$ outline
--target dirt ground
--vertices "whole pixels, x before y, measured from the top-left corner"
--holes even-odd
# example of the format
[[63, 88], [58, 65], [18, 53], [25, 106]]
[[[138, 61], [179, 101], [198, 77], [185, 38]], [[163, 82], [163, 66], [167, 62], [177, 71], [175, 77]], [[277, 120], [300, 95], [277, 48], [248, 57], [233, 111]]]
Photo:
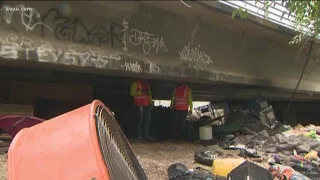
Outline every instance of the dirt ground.
[[7, 155], [5, 154], [0, 154], [0, 180], [6, 180], [7, 178]]
[[202, 149], [202, 146], [189, 143], [173, 143], [164, 142], [160, 143], [154, 143], [148, 144], [136, 143], [132, 143], [131, 145], [141, 165], [142, 165], [146, 172], [149, 180], [168, 180], [167, 173], [167, 169], [171, 164], [176, 163], [180, 163], [187, 164], [188, 168], [192, 168], [192, 165], [194, 157], [194, 152], [198, 150]]
[[[139, 161], [145, 170], [148, 176], [149, 180], [168, 180], [167, 173], [167, 168], [173, 163], [180, 163], [187, 164], [188, 168], [192, 168], [194, 152], [201, 149], [202, 146], [189, 143], [173, 143], [164, 142], [160, 143], [150, 143], [146, 144], [140, 143], [132, 143], [131, 145]], [[7, 180], [7, 154], [0, 154], [0, 180]]]

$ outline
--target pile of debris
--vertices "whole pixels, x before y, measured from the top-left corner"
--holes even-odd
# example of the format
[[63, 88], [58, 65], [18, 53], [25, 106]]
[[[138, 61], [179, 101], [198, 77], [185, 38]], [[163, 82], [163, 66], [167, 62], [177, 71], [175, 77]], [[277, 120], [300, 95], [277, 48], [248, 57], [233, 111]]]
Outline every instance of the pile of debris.
[[[199, 127], [208, 127], [209, 131], [201, 131], [203, 136], [199, 135], [199, 139], [209, 141], [216, 145], [207, 146], [205, 151], [196, 152], [194, 156], [194, 169], [181, 171], [181, 163], [177, 166], [173, 165], [168, 173], [170, 180], [181, 179], [205, 180], [212, 179], [226, 179], [230, 180], [247, 179], [263, 179], [270, 180], [274, 179], [283, 180], [320, 179], [320, 128], [313, 125], [304, 127], [300, 125], [293, 128], [289, 126], [282, 125], [275, 116], [273, 109], [263, 98], [262, 100], [249, 101], [247, 109], [237, 110], [228, 114], [226, 120], [216, 125], [211, 123], [224, 116], [217, 116], [212, 113], [215, 105], [211, 104], [207, 105], [207, 117], [198, 113], [200, 117], [191, 119], [196, 122]], [[178, 170], [173, 171], [174, 167], [179, 167]], [[212, 127], [212, 134], [209, 132]]]
[[[180, 172], [180, 176], [189, 176], [193, 179], [199, 180], [211, 178], [212, 179], [236, 179], [240, 173], [245, 177], [249, 175], [251, 179], [261, 179], [261, 173], [265, 173], [265, 179], [285, 179], [289, 180], [308, 179], [320, 179], [320, 128], [313, 125], [304, 127], [300, 125], [294, 128], [287, 126], [282, 128], [283, 132], [272, 129], [267, 126], [262, 125], [257, 121], [252, 121], [247, 118], [246, 122], [240, 122], [242, 116], [236, 113], [238, 126], [230, 126], [231, 122], [215, 129], [220, 133], [224, 132], [224, 135], [219, 136], [215, 136], [216, 145], [206, 147], [207, 151], [196, 152], [194, 158], [195, 162], [193, 171], [188, 170], [186, 174]], [[174, 180], [177, 175], [173, 176], [169, 174], [170, 179]], [[201, 174], [201, 178], [194, 178], [195, 174], [197, 175]], [[203, 172], [194, 171], [201, 168]]]

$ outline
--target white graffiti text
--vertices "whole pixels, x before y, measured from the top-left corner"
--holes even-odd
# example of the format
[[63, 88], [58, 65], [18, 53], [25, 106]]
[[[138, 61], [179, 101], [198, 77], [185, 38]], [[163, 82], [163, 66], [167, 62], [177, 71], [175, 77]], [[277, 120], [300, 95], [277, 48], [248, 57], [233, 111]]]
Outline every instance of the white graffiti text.
[[202, 51], [197, 47], [190, 47], [190, 45], [186, 45], [179, 53], [180, 57], [180, 60], [192, 62], [194, 62], [206, 64], [212, 64], [213, 62], [210, 55], [209, 55]]

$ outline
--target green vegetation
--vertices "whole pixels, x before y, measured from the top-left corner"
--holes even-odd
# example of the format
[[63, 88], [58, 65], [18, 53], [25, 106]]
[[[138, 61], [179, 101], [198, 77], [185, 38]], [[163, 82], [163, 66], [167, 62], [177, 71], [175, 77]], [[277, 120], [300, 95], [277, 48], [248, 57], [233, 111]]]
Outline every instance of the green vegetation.
[[[299, 1], [295, 0], [282, 0], [282, 5], [284, 5], [288, 11], [283, 13], [281, 19], [282, 19], [285, 15], [295, 20], [292, 22], [295, 29], [298, 33], [292, 40], [289, 44], [297, 43], [301, 43], [302, 40], [308, 37], [312, 37], [313, 38], [319, 36], [320, 28], [320, 1], [311, 1], [303, 0]], [[233, 11], [232, 16], [232, 20], [237, 16], [243, 19], [248, 18], [248, 11], [242, 8], [238, 8]], [[276, 2], [279, 3], [279, 1], [272, 0], [260, 1], [256, 0], [256, 5], [258, 1], [259, 2], [265, 5], [259, 9], [265, 10], [267, 14], [269, 9], [269, 8], [275, 5]]]

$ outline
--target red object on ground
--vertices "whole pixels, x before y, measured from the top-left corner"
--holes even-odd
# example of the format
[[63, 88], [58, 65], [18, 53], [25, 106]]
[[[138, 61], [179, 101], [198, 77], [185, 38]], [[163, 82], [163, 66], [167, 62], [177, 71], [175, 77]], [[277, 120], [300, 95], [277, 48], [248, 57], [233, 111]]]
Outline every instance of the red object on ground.
[[293, 170], [288, 168], [288, 169], [283, 170], [282, 174], [286, 177], [286, 179], [290, 180], [292, 178], [293, 174]]
[[46, 120], [30, 116], [13, 116], [9, 115], [11, 116], [4, 116], [0, 117], [0, 129], [4, 130], [4, 133], [7, 133], [13, 137], [17, 136], [16, 135], [21, 129], [30, 127], [43, 122]]
[[90, 180], [94, 179], [101, 180], [115, 180], [119, 179], [128, 180], [135, 180], [133, 179], [145, 180], [146, 176], [136, 157], [133, 153], [129, 144], [113, 116], [111, 111], [100, 102], [96, 100], [89, 104], [29, 128], [26, 128], [20, 131], [13, 140], [9, 149], [8, 156], [8, 180]]
[[16, 136], [12, 142], [8, 154], [8, 180], [90, 180], [93, 178], [100, 180], [109, 180], [109, 176], [100, 152], [98, 138], [96, 138], [96, 124], [93, 119], [95, 106], [103, 104], [95, 101], [91, 104], [82, 107], [44, 122], [35, 126], [21, 130]]

